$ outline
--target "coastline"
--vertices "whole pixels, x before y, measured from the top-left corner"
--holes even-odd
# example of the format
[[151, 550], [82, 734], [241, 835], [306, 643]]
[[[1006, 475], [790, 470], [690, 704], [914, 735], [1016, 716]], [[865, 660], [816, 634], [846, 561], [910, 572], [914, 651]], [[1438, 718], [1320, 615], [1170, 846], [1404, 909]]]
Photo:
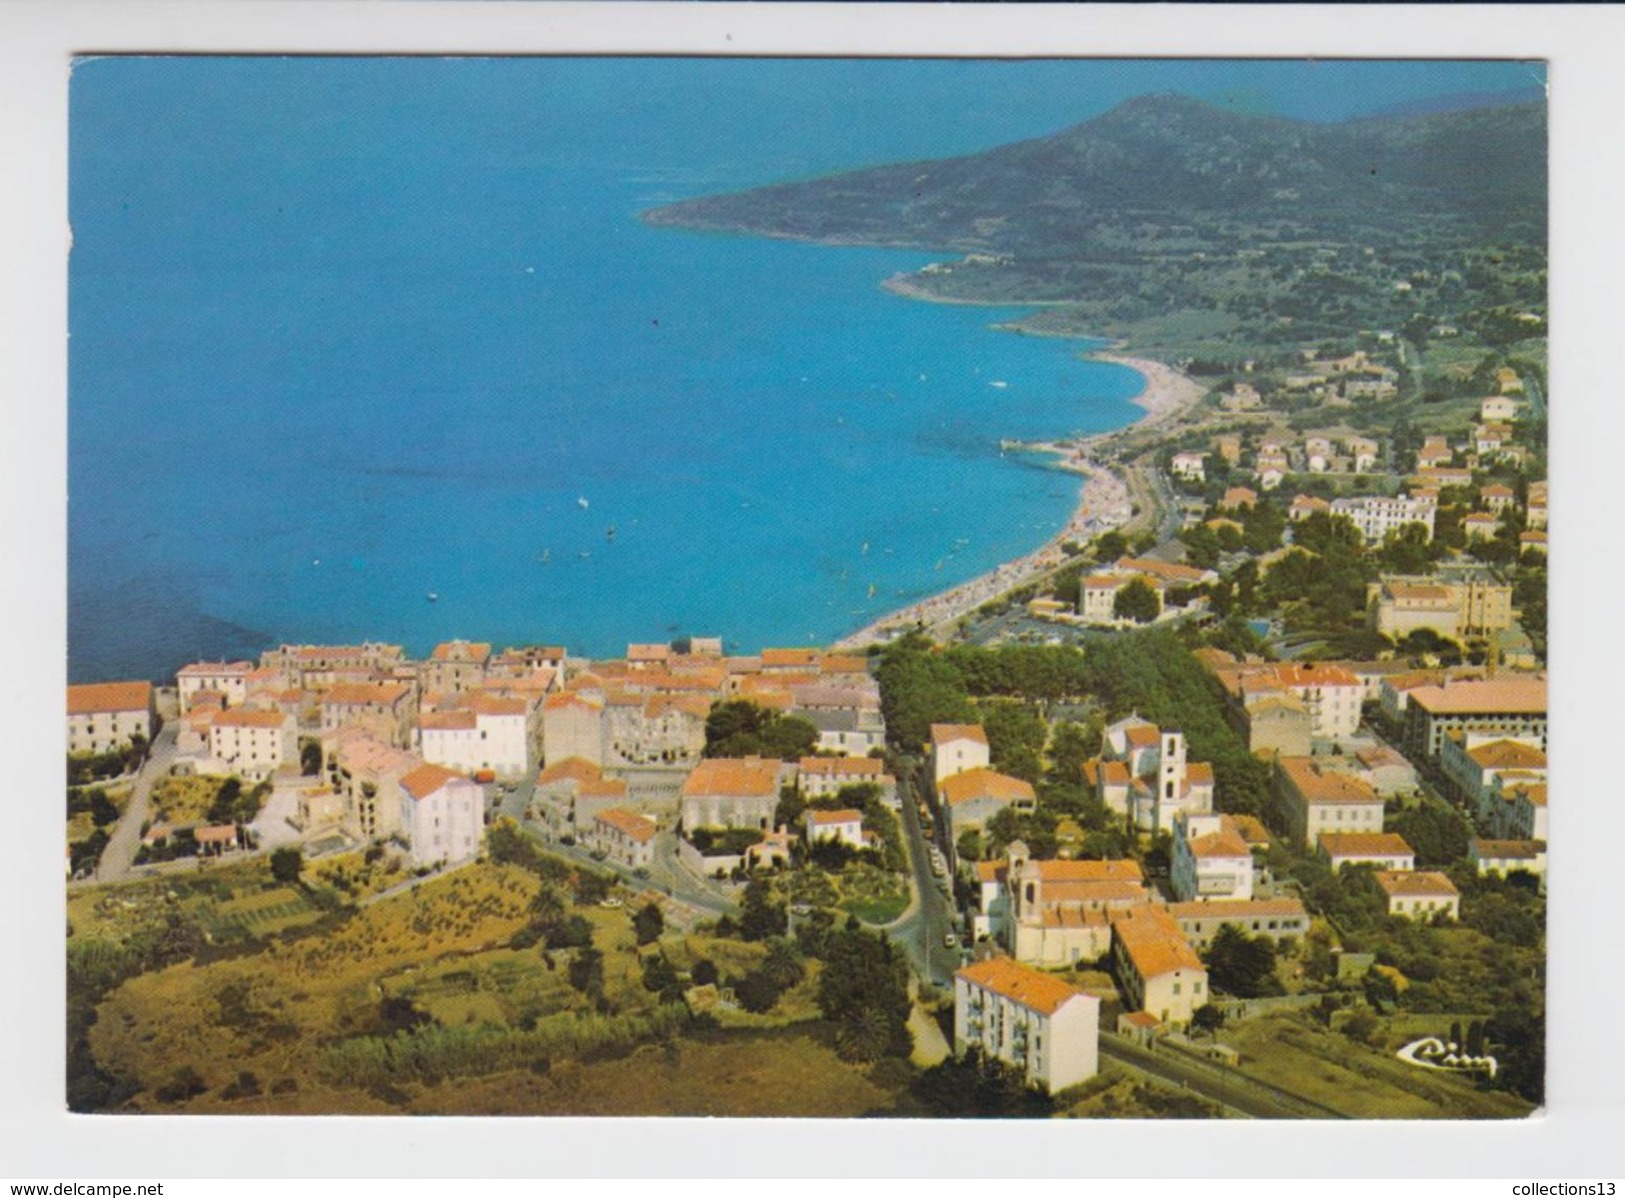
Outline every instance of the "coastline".
[[977, 608], [1061, 565], [1066, 559], [1063, 543], [1086, 540], [1127, 523], [1133, 515], [1127, 480], [1119, 470], [1101, 461], [1101, 450], [1128, 433], [1163, 427], [1179, 418], [1207, 394], [1208, 389], [1166, 363], [1125, 355], [1109, 349], [1087, 354], [1088, 358], [1126, 366], [1142, 376], [1146, 383], [1131, 401], [1145, 413], [1129, 425], [1069, 441], [1005, 442], [1005, 447], [1053, 455], [1055, 468], [1085, 476], [1073, 514], [1064, 526], [1036, 549], [965, 582], [888, 613], [832, 643], [831, 649], [850, 650], [868, 646], [917, 625], [931, 631], [964, 617]]

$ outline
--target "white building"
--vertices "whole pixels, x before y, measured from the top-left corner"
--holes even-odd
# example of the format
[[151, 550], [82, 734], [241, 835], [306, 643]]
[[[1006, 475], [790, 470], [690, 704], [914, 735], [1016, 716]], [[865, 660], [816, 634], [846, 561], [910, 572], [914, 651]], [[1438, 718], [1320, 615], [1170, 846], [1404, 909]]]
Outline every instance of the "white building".
[[1129, 909], [1112, 919], [1112, 958], [1124, 1004], [1130, 1010], [1145, 1010], [1163, 1024], [1182, 1026], [1188, 1024], [1195, 1009], [1210, 1001], [1207, 972], [1172, 915], [1163, 907], [1143, 906]]
[[681, 787], [682, 825], [688, 831], [703, 827], [746, 827], [767, 830], [771, 828], [779, 796], [779, 761], [756, 758], [735, 759], [714, 758], [701, 761]]
[[193, 699], [201, 690], [220, 694], [224, 706], [233, 707], [242, 704], [247, 696], [250, 676], [256, 672], [257, 666], [249, 661], [223, 662], [197, 662], [187, 665], [177, 672], [177, 686], [180, 710], [184, 712], [192, 706]]
[[68, 686], [67, 691], [67, 729], [69, 754], [102, 753], [130, 747], [136, 735], [151, 744], [156, 719], [152, 685], [144, 681], [131, 681]]
[[1170, 466], [1172, 473], [1181, 478], [1200, 482], [1205, 480], [1205, 455], [1200, 452], [1185, 451], [1173, 454]]
[[1184, 901], [1206, 900], [1249, 900], [1253, 893], [1253, 858], [1248, 844], [1226, 816], [1215, 814], [1181, 813], [1174, 821], [1170, 882], [1177, 898]]
[[1360, 496], [1334, 499], [1330, 505], [1330, 515], [1346, 517], [1353, 523], [1366, 541], [1381, 543], [1389, 533], [1414, 523], [1423, 525], [1427, 531], [1427, 540], [1433, 536], [1437, 506], [1431, 499], [1411, 497]]
[[1372, 865], [1380, 870], [1396, 872], [1413, 870], [1415, 865], [1414, 850], [1399, 834], [1388, 832], [1322, 832], [1319, 837], [1319, 851], [1325, 856], [1334, 872], [1347, 865]]
[[825, 810], [811, 809], [804, 814], [806, 834], [809, 844], [821, 840], [834, 840], [855, 849], [865, 848], [861, 811], [853, 809]]
[[1021, 1070], [1027, 1084], [1052, 1094], [1085, 1081], [1098, 1072], [1099, 999], [1060, 980], [1003, 957], [993, 957], [962, 968], [955, 974], [955, 1055], [963, 1055], [974, 1047], [989, 1057]]
[[1374, 874], [1375, 879], [1388, 898], [1388, 913], [1412, 919], [1429, 920], [1441, 916], [1455, 920], [1459, 913], [1459, 891], [1442, 872], [1383, 872]]
[[293, 716], [284, 712], [233, 708], [216, 713], [209, 727], [209, 755], [224, 766], [226, 771], [248, 778], [261, 779], [270, 776], [282, 763], [299, 761], [296, 721]]
[[410, 843], [411, 859], [414, 865], [452, 864], [471, 859], [478, 853], [483, 833], [484, 792], [482, 787], [463, 776], [437, 765], [425, 764], [399, 778], [400, 830]]
[[895, 789], [895, 779], [885, 773], [884, 764], [880, 759], [864, 757], [806, 757], [799, 760], [797, 774], [798, 786], [803, 796], [810, 798], [836, 795], [843, 787], [867, 784], [880, 786], [883, 792]]
[[610, 860], [632, 869], [645, 868], [652, 862], [658, 826], [654, 820], [619, 807], [597, 812], [584, 834], [584, 839], [589, 847], [602, 850]]
[[1275, 801], [1295, 843], [1304, 848], [1314, 848], [1322, 833], [1379, 832], [1383, 830], [1384, 801], [1368, 783], [1353, 773], [1351, 764], [1340, 758], [1283, 757], [1276, 759]]
[[955, 774], [974, 769], [987, 767], [990, 763], [990, 751], [985, 731], [979, 725], [945, 724], [931, 724], [933, 780], [937, 784]]
[[603, 736], [604, 702], [596, 697], [574, 692], [565, 692], [547, 696], [543, 706], [543, 758], [548, 763], [578, 758], [603, 765]]
[[1036, 808], [1036, 794], [1032, 785], [1023, 780], [985, 768], [978, 768], [950, 776], [940, 784], [939, 793], [955, 836], [968, 829], [985, 827], [988, 820], [1008, 806], [1022, 813], [1029, 813]]
[[418, 720], [418, 748], [424, 760], [466, 773], [488, 772], [501, 779], [527, 776], [534, 768], [531, 733], [533, 705], [524, 698], [473, 694], [459, 709], [425, 712]]
[[1174, 820], [1182, 812], [1204, 814], [1213, 810], [1214, 775], [1210, 763], [1187, 761], [1185, 736], [1177, 730], [1164, 729], [1132, 715], [1103, 730], [1101, 756], [1084, 763], [1085, 783], [1093, 786], [1099, 799], [1113, 812], [1122, 815], [1131, 826], [1146, 831], [1171, 830]]

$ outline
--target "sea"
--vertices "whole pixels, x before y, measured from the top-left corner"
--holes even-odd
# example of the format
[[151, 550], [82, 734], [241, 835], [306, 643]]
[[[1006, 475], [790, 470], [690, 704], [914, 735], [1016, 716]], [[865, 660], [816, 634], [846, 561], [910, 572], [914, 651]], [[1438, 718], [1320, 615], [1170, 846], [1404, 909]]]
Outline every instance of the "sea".
[[674, 200], [876, 163], [966, 152], [1057, 129], [1180, 76], [1087, 76], [1074, 64], [681, 59], [129, 58], [80, 60], [72, 73], [70, 126], [69, 679], [166, 678], [190, 659], [249, 656], [280, 642], [392, 641], [419, 655], [446, 639], [565, 644], [574, 654], [619, 655], [628, 643], [720, 635], [732, 651], [824, 642], [1041, 545], [1069, 518], [1080, 481], [999, 443], [1111, 429], [1136, 419], [1137, 373], [1082, 357], [1095, 343], [1026, 337], [992, 328], [1020, 311], [924, 303], [883, 291], [882, 280], [946, 256], [938, 251], [828, 246], [646, 226], [638, 213]]

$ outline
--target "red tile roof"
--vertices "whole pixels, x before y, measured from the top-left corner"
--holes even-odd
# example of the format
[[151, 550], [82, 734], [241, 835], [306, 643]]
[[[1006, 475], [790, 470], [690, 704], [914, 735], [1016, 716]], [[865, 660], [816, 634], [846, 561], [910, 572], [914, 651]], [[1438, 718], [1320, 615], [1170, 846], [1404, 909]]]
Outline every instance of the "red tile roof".
[[714, 758], [701, 761], [683, 784], [681, 793], [685, 796], [720, 796], [762, 797], [777, 794], [779, 761], [756, 758], [737, 759]]
[[658, 825], [653, 821], [645, 817], [621, 808], [611, 808], [595, 814], [595, 821], [617, 830], [638, 843], [646, 843], [654, 838], [658, 832]]
[[218, 713], [211, 726], [219, 728], [231, 727], [250, 728], [282, 728], [292, 719], [287, 713], [280, 711], [268, 711], [237, 708]]
[[955, 976], [975, 986], [991, 991], [1040, 1014], [1051, 1015], [1067, 1002], [1076, 997], [1088, 997], [1084, 992], [1053, 976], [1030, 968], [1007, 957], [997, 956], [974, 963], [959, 970]]
[[1456, 682], [1449, 685], [1422, 688], [1412, 693], [1410, 699], [1429, 712], [1442, 715], [1513, 714], [1544, 715], [1547, 710], [1547, 686], [1545, 677], [1529, 678], [1502, 678]]
[[933, 744], [939, 747], [956, 740], [965, 739], [984, 745], [988, 744], [985, 731], [980, 725], [970, 724], [943, 724], [931, 724], [930, 729]]
[[1374, 875], [1377, 882], [1390, 897], [1419, 897], [1456, 896], [1460, 893], [1443, 872], [1381, 871]]
[[990, 798], [1007, 802], [1036, 800], [1034, 787], [1025, 781], [985, 768], [979, 768], [953, 775], [939, 784], [942, 795], [952, 807], [983, 798]]
[[1414, 857], [1414, 850], [1399, 834], [1390, 832], [1322, 832], [1319, 836], [1319, 845], [1329, 859], [1389, 857], [1399, 856]]
[[438, 790], [449, 782], [461, 778], [462, 775], [434, 764], [425, 764], [402, 776], [400, 783], [414, 798], [422, 799]]
[[152, 685], [145, 681], [129, 681], [76, 685], [67, 687], [67, 714], [118, 713], [147, 710], [151, 702]]

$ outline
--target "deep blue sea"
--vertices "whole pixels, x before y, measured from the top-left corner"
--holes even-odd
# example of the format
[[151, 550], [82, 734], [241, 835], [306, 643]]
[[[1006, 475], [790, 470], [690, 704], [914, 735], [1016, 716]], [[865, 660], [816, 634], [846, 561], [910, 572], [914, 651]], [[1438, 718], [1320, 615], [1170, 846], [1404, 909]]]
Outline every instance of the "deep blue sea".
[[[1142, 91], [1177, 88], [1256, 107], [1301, 94], [1311, 116], [1344, 116], [1285, 68], [1185, 63], [1081, 72], [1080, 64], [671, 60], [98, 59], [77, 65], [71, 90], [70, 677], [162, 676], [195, 657], [249, 654], [278, 641], [393, 640], [419, 653], [447, 637], [560, 644], [597, 656], [681, 634], [720, 634], [739, 649], [827, 641], [900, 604], [974, 575], [1045, 540], [1070, 514], [1078, 480], [999, 450], [999, 441], [1105, 429], [1131, 421], [1140, 378], [1125, 368], [1080, 360], [1083, 343], [1020, 337], [988, 328], [1012, 312], [914, 302], [878, 289], [885, 276], [932, 260], [927, 252], [825, 247], [644, 226], [637, 212], [670, 200], [890, 160], [963, 152], [1055, 130]], [[1435, 73], [1370, 73], [1373, 101], [1521, 82], [1462, 64], [1444, 81]]]

